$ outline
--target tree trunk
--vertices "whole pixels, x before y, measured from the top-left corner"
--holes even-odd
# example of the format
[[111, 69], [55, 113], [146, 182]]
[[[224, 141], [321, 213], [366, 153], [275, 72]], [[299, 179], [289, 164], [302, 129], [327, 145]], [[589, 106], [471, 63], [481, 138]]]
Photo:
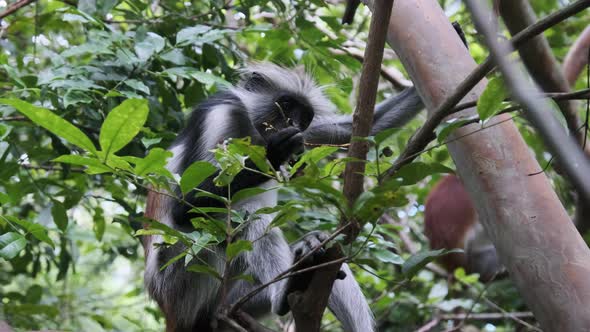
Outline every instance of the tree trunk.
[[[553, 54], [547, 40], [542, 34], [517, 48], [526, 67], [540, 87], [546, 92], [570, 92], [570, 85]], [[529, 2], [525, 0], [512, 0], [510, 1], [500, 1], [500, 13], [511, 34], [514, 35], [535, 22], [537, 18]], [[582, 123], [578, 116], [578, 102], [565, 100], [557, 103], [566, 120], [569, 130], [583, 147], [585, 137], [584, 130], [579, 130]], [[576, 216], [574, 220], [579, 231], [583, 234], [590, 229], [590, 218], [588, 206], [590, 202], [590, 198], [578, 194], [576, 208]], [[590, 155], [590, 144], [586, 144], [585, 149], [586, 155]]]
[[[449, 144], [448, 148], [466, 187], [473, 199], [482, 223], [524, 299], [546, 331], [590, 331], [590, 251], [574, 227], [544, 174], [532, 176], [526, 175], [539, 171], [540, 167], [508, 115], [501, 115], [490, 121], [487, 127], [494, 123], [504, 122]], [[396, 52], [415, 83], [428, 109], [435, 109], [476, 66], [436, 0], [411, 1], [407, 0], [395, 0], [389, 28], [388, 42]], [[479, 125], [472, 125], [455, 130], [452, 139], [478, 130]], [[475, 100], [486, 84], [482, 81], [463, 101]], [[473, 113], [472, 109], [461, 113]]]

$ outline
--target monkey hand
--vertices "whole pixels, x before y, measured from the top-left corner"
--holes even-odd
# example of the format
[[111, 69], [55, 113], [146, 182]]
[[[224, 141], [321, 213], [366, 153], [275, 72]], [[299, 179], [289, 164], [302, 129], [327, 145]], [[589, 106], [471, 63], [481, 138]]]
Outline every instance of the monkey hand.
[[[301, 258], [305, 258], [294, 271], [297, 271], [311, 267], [322, 263], [322, 256], [326, 255], [326, 251], [322, 244], [329, 237], [327, 234], [320, 231], [312, 231], [290, 246], [292, 252], [294, 257], [293, 263], [298, 262]], [[315, 269], [304, 273], [298, 274], [289, 278], [283, 302], [278, 313], [280, 315], [284, 315], [290, 310], [287, 298], [288, 294], [298, 291], [305, 291], [311, 282]], [[346, 277], [346, 273], [341, 269], [336, 276], [337, 280], [342, 280]], [[312, 251], [314, 252], [307, 257], [305, 257]]]
[[282, 164], [286, 162], [294, 155], [302, 153], [304, 150], [304, 142], [302, 133], [297, 127], [288, 127], [269, 136], [267, 140], [267, 157], [271, 164], [276, 169]]
[[[294, 262], [298, 261], [312, 251], [315, 250], [313, 254], [306, 258], [302, 264], [306, 266], [313, 266], [318, 259], [325, 254], [326, 250], [321, 244], [329, 238], [328, 234], [320, 231], [312, 231], [305, 235], [298, 241], [291, 245], [291, 250], [294, 256]], [[337, 279], [341, 280], [346, 277], [346, 273], [341, 270], [338, 274]], [[319, 249], [315, 249], [319, 247]]]

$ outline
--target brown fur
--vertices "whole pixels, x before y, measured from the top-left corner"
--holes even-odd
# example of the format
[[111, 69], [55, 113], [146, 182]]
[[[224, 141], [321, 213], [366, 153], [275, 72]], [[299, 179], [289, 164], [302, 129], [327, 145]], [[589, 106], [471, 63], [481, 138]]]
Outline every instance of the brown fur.
[[[447, 175], [433, 188], [427, 198], [425, 208], [425, 234], [429, 240], [432, 249], [465, 249], [465, 238], [470, 229], [476, 224], [476, 212], [469, 196], [458, 177], [454, 175]], [[465, 253], [454, 253], [442, 257], [439, 261], [450, 273], [459, 267], [464, 267], [467, 271], [467, 259]]]
[[[150, 190], [147, 197], [146, 209], [144, 215], [147, 218], [155, 220], [159, 220], [158, 212], [161, 208], [162, 195], [156, 193]], [[152, 242], [152, 235], [146, 235], [142, 237], [142, 243], [144, 248], [145, 254], [145, 260], [151, 252]], [[149, 224], [144, 224], [143, 226], [144, 230], [149, 228]]]

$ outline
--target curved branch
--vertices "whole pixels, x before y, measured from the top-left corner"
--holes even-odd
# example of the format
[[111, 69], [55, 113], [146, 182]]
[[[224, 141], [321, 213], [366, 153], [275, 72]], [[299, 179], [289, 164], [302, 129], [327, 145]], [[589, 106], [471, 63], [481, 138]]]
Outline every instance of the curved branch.
[[573, 86], [584, 67], [587, 63], [589, 54], [590, 46], [590, 26], [588, 26], [582, 33], [578, 38], [573, 45], [569, 50], [564, 60], [563, 64], [563, 68], [564, 74], [571, 87]]
[[[534, 38], [518, 47], [519, 54], [527, 69], [540, 87], [546, 92], [570, 92], [570, 87], [551, 49], [547, 40], [542, 33]], [[510, 33], [514, 35], [535, 22], [537, 18], [528, 0], [512, 0], [510, 1], [500, 1], [501, 15]], [[578, 134], [581, 123], [577, 113], [577, 103], [570, 101], [564, 101], [557, 103], [566, 121], [569, 130], [571, 134], [576, 136], [581, 146], [583, 142], [583, 135]]]
[[[453, 113], [453, 108], [494, 68], [490, 56], [486, 60], [475, 68], [436, 109], [431, 112], [431, 115], [421, 128], [417, 130], [409, 141], [405, 149], [396, 160], [393, 166], [388, 170], [384, 176], [385, 178], [390, 177], [403, 166], [413, 161], [432, 139], [436, 128], [444, 118]], [[539, 34], [570, 17], [589, 7], [590, 7], [590, 0], [579, 0], [562, 9], [551, 14], [513, 36], [510, 42], [517, 47]]]

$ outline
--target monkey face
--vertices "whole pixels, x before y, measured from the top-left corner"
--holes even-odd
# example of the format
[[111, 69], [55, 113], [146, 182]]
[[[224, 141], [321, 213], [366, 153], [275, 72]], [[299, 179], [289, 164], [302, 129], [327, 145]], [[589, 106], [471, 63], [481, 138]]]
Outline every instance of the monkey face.
[[278, 94], [272, 98], [263, 113], [265, 115], [260, 119], [260, 123], [256, 125], [259, 132], [265, 139], [270, 135], [289, 128], [297, 128], [301, 133], [308, 128], [314, 117], [314, 111], [305, 98], [296, 95], [291, 93], [287, 93], [283, 92]]
[[288, 81], [296, 79], [291, 72], [284, 72], [279, 69], [273, 68], [268, 74], [262, 74], [256, 71], [250, 72], [245, 76], [240, 84], [242, 88], [251, 93], [258, 95], [258, 104], [251, 109], [253, 122], [257, 130], [265, 140], [272, 134], [290, 128], [296, 128], [301, 132], [305, 131], [310, 125], [315, 115], [314, 109], [307, 96], [298, 90], [302, 88], [297, 84], [293, 87], [289, 88]]
[[286, 127], [291, 126], [297, 127], [302, 132], [308, 128], [314, 116], [313, 109], [305, 99], [291, 94], [282, 94], [275, 100], [276, 110], [283, 121]]

